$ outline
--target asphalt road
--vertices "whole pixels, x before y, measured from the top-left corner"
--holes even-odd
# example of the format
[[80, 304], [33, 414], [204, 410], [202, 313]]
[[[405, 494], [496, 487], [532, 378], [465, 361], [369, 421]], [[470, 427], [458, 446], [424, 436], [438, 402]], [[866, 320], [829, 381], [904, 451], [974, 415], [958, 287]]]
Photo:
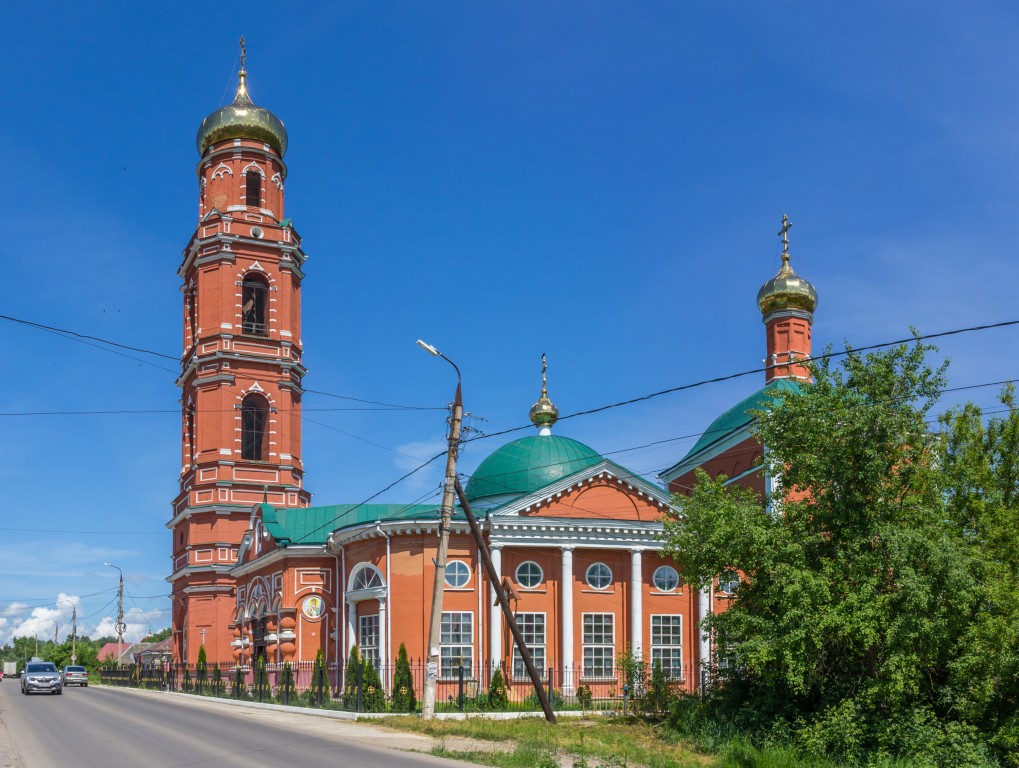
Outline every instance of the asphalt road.
[[61, 696], [41, 694], [22, 696], [17, 678], [0, 681], [0, 768], [180, 768], [195, 766], [231, 768], [283, 765], [295, 768], [327, 767], [462, 768], [468, 764], [425, 755], [433, 743], [428, 737], [388, 731], [378, 727], [301, 714], [243, 708], [172, 695], [97, 687], [66, 688]]

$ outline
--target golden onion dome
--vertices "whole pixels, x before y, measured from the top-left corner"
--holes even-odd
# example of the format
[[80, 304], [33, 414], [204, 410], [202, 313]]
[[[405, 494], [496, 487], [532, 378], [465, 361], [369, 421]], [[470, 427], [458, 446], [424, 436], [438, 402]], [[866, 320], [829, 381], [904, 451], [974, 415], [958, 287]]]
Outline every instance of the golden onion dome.
[[559, 412], [548, 396], [547, 391], [546, 373], [547, 367], [546, 356], [542, 354], [542, 390], [539, 399], [531, 408], [529, 414], [531, 422], [541, 430], [548, 430], [558, 420]]
[[203, 155], [208, 147], [218, 142], [229, 139], [249, 139], [262, 142], [271, 146], [277, 151], [281, 158], [285, 155], [288, 143], [287, 133], [282, 121], [266, 109], [256, 106], [249, 97], [246, 86], [246, 72], [242, 65], [240, 72], [237, 93], [232, 103], [209, 114], [202, 122], [197, 133], [196, 142], [199, 153]]
[[799, 276], [790, 265], [788, 231], [792, 225], [787, 216], [783, 216], [783, 226], [779, 233], [783, 242], [782, 265], [776, 275], [761, 287], [757, 296], [757, 302], [762, 314], [766, 315], [774, 311], [792, 309], [813, 313], [816, 308], [818, 300], [816, 290], [812, 284]]

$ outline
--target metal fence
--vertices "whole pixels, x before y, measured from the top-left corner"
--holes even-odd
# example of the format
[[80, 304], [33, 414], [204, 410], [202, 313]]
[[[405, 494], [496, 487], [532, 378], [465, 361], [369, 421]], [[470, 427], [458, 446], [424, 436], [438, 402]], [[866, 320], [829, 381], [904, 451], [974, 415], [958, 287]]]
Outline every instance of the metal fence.
[[[401, 672], [397, 664], [374, 665], [366, 662], [343, 669], [334, 664], [324, 666], [309, 661], [278, 664], [185, 666], [169, 665], [106, 667], [99, 669], [103, 684], [180, 692], [269, 703], [370, 712], [410, 712], [419, 707], [425, 678], [425, 664], [421, 661], [412, 662]], [[661, 712], [670, 698], [689, 689], [694, 669], [685, 664], [681, 675], [669, 678], [617, 668], [591, 676], [581, 667], [551, 667], [542, 671], [543, 683], [554, 709]], [[521, 670], [485, 664], [479, 668], [457, 667], [437, 680], [436, 711], [536, 711], [542, 708], [529, 678]]]

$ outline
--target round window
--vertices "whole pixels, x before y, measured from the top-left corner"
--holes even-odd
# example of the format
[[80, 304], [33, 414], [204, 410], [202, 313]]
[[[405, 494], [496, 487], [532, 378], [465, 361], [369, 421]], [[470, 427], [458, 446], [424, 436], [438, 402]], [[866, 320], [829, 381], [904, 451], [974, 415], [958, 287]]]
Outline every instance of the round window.
[[470, 568], [465, 562], [457, 560], [447, 562], [445, 573], [445, 582], [448, 586], [456, 588], [461, 588], [467, 585], [470, 579]]
[[731, 595], [735, 594], [741, 582], [739, 575], [734, 571], [725, 571], [719, 578], [718, 587], [720, 592], [727, 595]]
[[679, 585], [679, 577], [676, 569], [670, 566], [660, 566], [655, 571], [653, 575], [653, 584], [659, 590], [665, 592], [670, 592], [676, 589]]
[[543, 572], [540, 566], [534, 561], [526, 561], [518, 566], [516, 570], [516, 579], [517, 583], [526, 588], [533, 588], [539, 586], [543, 580]]
[[588, 585], [595, 589], [603, 590], [611, 584], [612, 580], [612, 573], [610, 568], [605, 563], [595, 563], [588, 567], [586, 574], [586, 581]]

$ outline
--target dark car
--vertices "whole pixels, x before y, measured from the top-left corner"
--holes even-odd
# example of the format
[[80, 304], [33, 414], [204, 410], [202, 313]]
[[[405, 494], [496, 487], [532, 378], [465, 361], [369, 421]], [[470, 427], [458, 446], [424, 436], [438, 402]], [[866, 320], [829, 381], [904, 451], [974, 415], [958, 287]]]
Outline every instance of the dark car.
[[61, 675], [62, 682], [64, 686], [73, 685], [88, 687], [88, 672], [83, 666], [64, 666]]
[[62, 695], [62, 687], [61, 676], [54, 664], [49, 662], [28, 662], [21, 677], [21, 692], [26, 695], [33, 692], [40, 691]]

